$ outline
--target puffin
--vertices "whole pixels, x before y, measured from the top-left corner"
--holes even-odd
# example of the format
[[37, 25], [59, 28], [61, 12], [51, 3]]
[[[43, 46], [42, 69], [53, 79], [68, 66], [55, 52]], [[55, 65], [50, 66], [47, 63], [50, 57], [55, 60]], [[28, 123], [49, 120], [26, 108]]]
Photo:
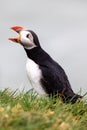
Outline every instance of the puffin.
[[9, 40], [14, 41], [12, 42], [18, 43], [22, 45], [25, 51], [27, 56], [27, 60], [26, 67], [27, 75], [31, 85], [36, 92], [40, 95], [47, 97], [53, 97], [57, 98], [61, 97], [62, 101], [68, 103], [72, 103], [72, 104], [77, 102], [78, 100], [82, 98], [82, 96], [74, 93], [74, 91], [72, 89], [71, 85], [65, 72], [63, 68], [54, 60], [53, 59], [47, 52], [43, 50], [41, 46], [37, 35], [34, 31], [23, 28], [25, 27], [18, 26], [14, 26], [10, 28], [18, 33], [18, 37], [16, 38], [9, 38]]

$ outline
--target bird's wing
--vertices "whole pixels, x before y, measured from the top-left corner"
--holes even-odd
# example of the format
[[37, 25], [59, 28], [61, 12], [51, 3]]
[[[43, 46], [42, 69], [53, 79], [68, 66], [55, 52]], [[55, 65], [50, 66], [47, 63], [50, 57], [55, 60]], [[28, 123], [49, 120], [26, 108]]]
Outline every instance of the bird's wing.
[[51, 64], [48, 66], [40, 66], [40, 67], [42, 71], [43, 78], [41, 80], [42, 84], [45, 88], [45, 89], [49, 94], [52, 93], [58, 92], [59, 93], [63, 93], [63, 91], [67, 91], [67, 93], [73, 93], [73, 89], [72, 91], [70, 84], [66, 75], [63, 69], [57, 64]]

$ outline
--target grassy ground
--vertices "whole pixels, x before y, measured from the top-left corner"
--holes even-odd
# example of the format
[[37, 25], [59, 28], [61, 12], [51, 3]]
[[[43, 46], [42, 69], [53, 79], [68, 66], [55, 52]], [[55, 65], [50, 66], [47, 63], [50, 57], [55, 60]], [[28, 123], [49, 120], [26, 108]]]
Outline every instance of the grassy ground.
[[0, 130], [87, 130], [87, 106], [86, 101], [78, 103], [72, 105], [69, 103], [70, 104], [65, 104], [59, 99], [56, 100], [56, 103], [54, 103], [54, 99], [50, 98], [51, 99], [37, 98], [37, 96], [35, 94], [31, 93], [28, 92], [24, 93], [23, 92], [18, 95], [17, 92], [11, 92], [7, 89], [3, 90], [5, 91], [0, 91]]

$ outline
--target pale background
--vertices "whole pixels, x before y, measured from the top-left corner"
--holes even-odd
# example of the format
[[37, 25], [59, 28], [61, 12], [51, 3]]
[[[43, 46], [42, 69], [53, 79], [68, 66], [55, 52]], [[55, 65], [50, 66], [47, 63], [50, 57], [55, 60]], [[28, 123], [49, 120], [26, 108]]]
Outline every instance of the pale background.
[[84, 94], [87, 90], [87, 0], [34, 0], [0, 0], [0, 89], [6, 88], [8, 87], [14, 90], [15, 89], [19, 88], [20, 89], [25, 87], [26, 90], [30, 89], [31, 87], [29, 83], [27, 78], [25, 66], [27, 58], [23, 48], [19, 45], [11, 42], [7, 39], [13, 36], [17, 36], [16, 33], [10, 30], [10, 27], [14, 25], [19, 25], [32, 30], [36, 32], [39, 38], [41, 44], [44, 49], [63, 67], [67, 74], [74, 91], [78, 92], [81, 87]]

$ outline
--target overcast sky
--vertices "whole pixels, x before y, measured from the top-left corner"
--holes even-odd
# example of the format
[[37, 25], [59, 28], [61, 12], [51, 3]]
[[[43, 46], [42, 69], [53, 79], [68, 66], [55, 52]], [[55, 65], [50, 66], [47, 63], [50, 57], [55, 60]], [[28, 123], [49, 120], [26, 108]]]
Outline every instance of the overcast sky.
[[15, 1], [9, 0], [1, 0], [0, 3], [0, 89], [10, 87], [8, 88], [15, 89], [23, 87], [27, 90], [31, 88], [27, 78], [26, 72], [26, 68], [25, 68], [27, 57], [22, 46], [14, 43], [8, 40], [8, 38], [13, 36], [17, 36], [16, 33], [11, 30], [10, 29], [11, 26], [18, 25], [22, 26], [28, 29], [30, 29], [36, 32], [39, 38], [42, 47], [63, 67], [67, 74], [71, 84], [74, 91], [78, 92], [82, 87], [83, 93], [87, 91], [87, 0], [35, 0], [13, 0]]

